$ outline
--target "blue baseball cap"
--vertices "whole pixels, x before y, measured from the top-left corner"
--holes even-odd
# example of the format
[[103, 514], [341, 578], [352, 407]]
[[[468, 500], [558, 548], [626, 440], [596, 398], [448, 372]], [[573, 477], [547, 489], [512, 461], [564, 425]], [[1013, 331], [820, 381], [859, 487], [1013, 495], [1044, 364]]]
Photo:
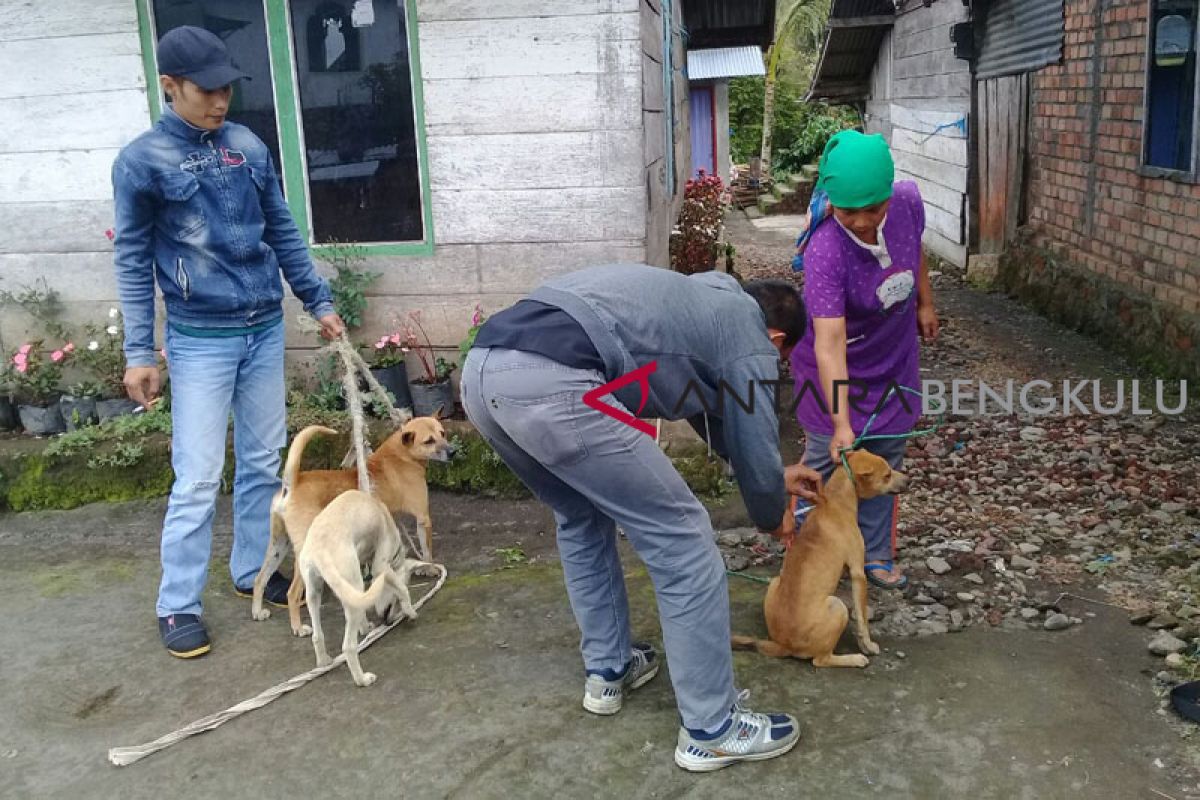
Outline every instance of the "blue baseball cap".
[[225, 44], [218, 36], [203, 28], [192, 26], [180, 26], [169, 31], [160, 38], [157, 49], [157, 58], [160, 75], [186, 78], [206, 90], [214, 90], [241, 79], [251, 78], [235, 66]]

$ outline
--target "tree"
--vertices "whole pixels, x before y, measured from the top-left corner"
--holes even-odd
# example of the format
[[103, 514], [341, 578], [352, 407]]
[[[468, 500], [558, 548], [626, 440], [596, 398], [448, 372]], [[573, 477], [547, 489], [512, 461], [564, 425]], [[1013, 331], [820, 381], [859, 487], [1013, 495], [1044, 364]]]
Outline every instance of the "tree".
[[811, 54], [818, 49], [829, 12], [830, 0], [778, 0], [777, 21], [773, 39], [767, 54], [767, 72], [765, 80], [761, 150], [760, 154], [764, 175], [769, 175], [771, 170], [776, 83], [784, 50], [790, 50]]

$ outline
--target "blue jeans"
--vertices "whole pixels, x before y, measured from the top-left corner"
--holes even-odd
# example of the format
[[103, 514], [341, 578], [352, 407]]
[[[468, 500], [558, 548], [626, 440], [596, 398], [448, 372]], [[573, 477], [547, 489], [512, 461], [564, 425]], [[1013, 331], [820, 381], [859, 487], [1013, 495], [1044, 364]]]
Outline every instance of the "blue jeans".
[[269, 540], [269, 508], [279, 484], [280, 451], [286, 445], [286, 421], [284, 367], [284, 326], [282, 322], [268, 330], [249, 335], [219, 338], [203, 338], [179, 334], [168, 327], [167, 352], [172, 404], [172, 460], [175, 476], [163, 528], [161, 546], [162, 577], [157, 605], [158, 616], [202, 613], [201, 597], [208, 575], [214, 513], [225, 459], [229, 414], [233, 412], [236, 465], [234, 488], [234, 540], [229, 564], [235, 586], [250, 587], [262, 563]]
[[667, 661], [682, 721], [688, 728], [711, 728], [723, 722], [736, 699], [730, 642], [730, 611], [725, 571], [707, 512], [651, 437], [583, 405], [582, 395], [605, 382], [600, 372], [570, 368], [536, 354], [503, 349], [473, 348], [463, 366], [462, 397], [465, 410], [478, 431], [539, 500], [550, 506], [556, 519], [558, 544], [568, 595], [581, 635], [581, 649], [586, 670], [621, 669], [630, 660], [632, 641], [627, 594], [617, 547], [616, 524], [620, 524], [647, 568], [656, 593]]
[[[892, 561], [895, 554], [896, 522], [900, 497], [893, 495], [883, 495], [859, 502], [858, 520], [865, 546], [865, 557], [867, 562]], [[843, 468], [841, 464], [834, 465], [829, 452], [832, 436], [806, 431], [806, 443], [802, 463], [820, 473], [826, 482], [836, 469]], [[861, 448], [881, 457], [895, 470], [902, 468], [907, 439], [881, 439], [866, 441]]]

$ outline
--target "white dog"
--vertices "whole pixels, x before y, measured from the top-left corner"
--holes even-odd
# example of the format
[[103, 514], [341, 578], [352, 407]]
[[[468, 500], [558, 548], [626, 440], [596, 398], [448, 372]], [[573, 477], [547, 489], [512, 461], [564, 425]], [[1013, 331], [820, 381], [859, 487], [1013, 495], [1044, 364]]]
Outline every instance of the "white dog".
[[[318, 666], [324, 666], [332, 660], [325, 646], [320, 614], [323, 588], [327, 583], [342, 604], [346, 619], [343, 652], [355, 683], [359, 686], [370, 686], [377, 675], [362, 670], [357, 651], [359, 633], [369, 629], [366, 614], [372, 607], [390, 623], [396, 619], [394, 600], [398, 602], [399, 614], [416, 619], [407, 584], [412, 571], [426, 566], [423, 562], [407, 559], [398, 527], [385, 505], [370, 494], [355, 489], [338, 495], [313, 520], [297, 561], [297, 568], [303, 578], [312, 625], [312, 639]], [[372, 585], [364, 591], [361, 564], [371, 564]]]

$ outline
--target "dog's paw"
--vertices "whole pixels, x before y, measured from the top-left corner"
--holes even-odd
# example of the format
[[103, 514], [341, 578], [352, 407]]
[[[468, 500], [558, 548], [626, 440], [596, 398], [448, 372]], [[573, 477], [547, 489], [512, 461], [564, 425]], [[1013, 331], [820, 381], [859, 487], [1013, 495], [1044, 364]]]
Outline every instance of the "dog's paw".
[[851, 661], [851, 666], [861, 668], [866, 668], [869, 664], [869, 659], [864, 655], [858, 654], [854, 654], [848, 657]]
[[312, 635], [312, 628], [308, 625], [302, 625], [298, 628], [294, 628], [292, 631], [294, 636], [299, 637], [307, 637]]
[[880, 646], [872, 640], [868, 639], [859, 642], [860, 649], [864, 654], [871, 655], [879, 655], [881, 651]]
[[355, 680], [356, 684], [361, 687], [369, 686], [375, 683], [377, 679], [376, 674], [371, 672], [363, 672], [361, 680]]
[[326, 653], [321, 653], [323, 654], [318, 654], [316, 659], [318, 667], [324, 667], [329, 665], [333, 660], [331, 656]]
[[270, 609], [263, 608], [256, 611], [252, 612], [253, 619], [257, 621], [264, 621], [270, 618], [271, 614]]
[[413, 568], [412, 575], [421, 577], [434, 578], [440, 577], [441, 571], [434, 565], [430, 563], [423, 563]]

